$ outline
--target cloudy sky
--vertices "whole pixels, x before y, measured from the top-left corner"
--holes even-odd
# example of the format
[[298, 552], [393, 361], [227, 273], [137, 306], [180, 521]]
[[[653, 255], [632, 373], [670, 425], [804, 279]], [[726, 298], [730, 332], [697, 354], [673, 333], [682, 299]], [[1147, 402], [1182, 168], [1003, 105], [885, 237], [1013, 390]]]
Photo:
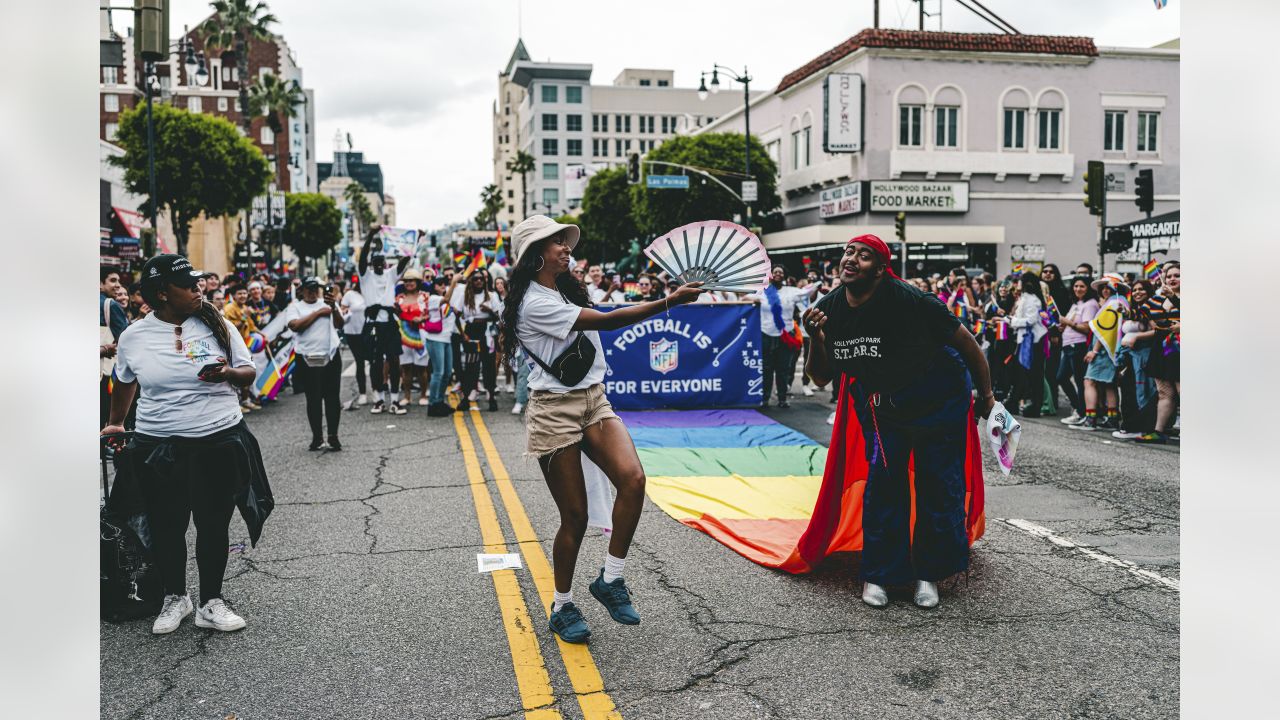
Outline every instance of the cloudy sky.
[[[782, 76], [872, 23], [872, 0], [708, 1], [522, 0], [485, 0], [360, 0], [266, 0], [303, 69], [305, 85], [316, 90], [318, 160], [331, 160], [335, 130], [349, 132], [367, 160], [381, 162], [386, 181], [398, 204], [398, 225], [429, 228], [475, 216], [480, 189], [492, 180], [491, 110], [500, 73], [521, 33], [534, 60], [592, 63], [595, 84], [608, 84], [623, 67], [671, 68], [678, 86], [696, 87], [698, 73], [716, 62], [737, 67], [746, 64], [760, 89], [771, 89]], [[1024, 34], [1089, 35], [1100, 45], [1148, 47], [1180, 36], [1178, 0], [1157, 11], [1152, 0], [982, 0]], [[930, 13], [941, 3], [945, 30], [987, 32], [995, 30], [953, 0], [925, 0]], [[916, 4], [910, 0], [881, 0], [882, 27], [916, 27]], [[206, 0], [171, 0], [173, 32], [202, 20], [210, 11]], [[115, 17], [118, 30], [129, 23], [122, 12]], [[938, 18], [928, 18], [927, 29], [937, 29]]]

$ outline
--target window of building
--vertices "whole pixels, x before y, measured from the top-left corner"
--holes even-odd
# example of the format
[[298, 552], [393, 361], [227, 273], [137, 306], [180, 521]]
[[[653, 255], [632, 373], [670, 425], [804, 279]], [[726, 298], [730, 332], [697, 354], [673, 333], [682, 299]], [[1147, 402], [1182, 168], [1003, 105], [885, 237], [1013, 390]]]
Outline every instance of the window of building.
[[662, 116], [661, 121], [661, 132], [664, 134], [669, 134], [671, 130], [668, 116]]
[[119, 78], [119, 68], [115, 66], [102, 66], [102, 81], [104, 84], [113, 85], [118, 84]]
[[567, 86], [566, 88], [565, 99], [566, 103], [577, 104], [582, 104], [582, 88], [579, 86]]
[[799, 130], [791, 132], [791, 169], [796, 170], [800, 168], [801, 150], [800, 151], [801, 141], [801, 132]]
[[542, 154], [544, 155], [553, 156], [558, 155], [558, 140], [546, 138], [542, 140]]
[[558, 129], [558, 116], [555, 114], [547, 114], [545, 113], [541, 115], [542, 127], [542, 131], [554, 131]]
[[119, 112], [119, 95], [109, 94], [104, 96], [103, 97], [103, 109], [107, 112]]
[[600, 140], [593, 138], [592, 141], [592, 156], [600, 156], [601, 154], [599, 146]]
[[1144, 153], [1158, 153], [1157, 131], [1159, 112], [1138, 112], [1138, 124], [1137, 151]]
[[217, 107], [218, 111], [222, 112], [226, 112], [228, 108], [228, 103], [227, 98], [223, 97], [219, 97], [217, 101]]
[[1060, 132], [1061, 122], [1061, 110], [1053, 109], [1039, 109], [1037, 113], [1038, 123], [1038, 142], [1037, 146], [1039, 150], [1061, 150]]
[[187, 108], [189, 112], [199, 113], [202, 112], [202, 97], [187, 97]]
[[623, 157], [623, 141], [620, 139], [615, 139], [615, 157]]
[[265, 145], [271, 145], [275, 143], [274, 133], [270, 127], [264, 125], [261, 129], [260, 136], [261, 143]]
[[801, 130], [802, 140], [803, 166], [808, 167], [811, 163], [811, 126], [807, 126]]
[[630, 115], [615, 115], [615, 132], [623, 132], [630, 133], [632, 124]]
[[607, 115], [593, 114], [592, 117], [592, 131], [597, 133], [602, 132], [607, 132]]
[[225, 66], [221, 68], [221, 78], [224, 82], [232, 80], [232, 67]]
[[669, 81], [664, 79], [660, 79], [656, 82], [658, 87], [669, 87]]
[[512, 199], [514, 196], [514, 192], [511, 188], [507, 190], [507, 195], [508, 199]]
[[514, 206], [509, 204], [507, 207], [507, 212], [510, 213], [514, 213]]
[[566, 130], [572, 132], [577, 132], [582, 131], [582, 115], [578, 114], [568, 114], [566, 117]]
[[559, 168], [558, 163], [543, 163], [542, 167], [543, 171], [542, 175], [542, 179], [547, 180], [555, 180], [559, 179]]
[[959, 108], [952, 106], [936, 106], [935, 111], [935, 146], [942, 148], [958, 148], [958, 134]]
[[650, 80], [646, 79], [640, 79], [639, 82], [639, 86], [646, 87], [650, 86], [651, 84]]
[[1104, 151], [1113, 152], [1124, 152], [1125, 126], [1126, 111], [1106, 111], [1104, 125]]
[[549, 205], [556, 205], [559, 201], [559, 190], [556, 188], [543, 188], [543, 203]]
[[553, 103], [558, 102], [558, 86], [554, 85], [541, 85], [541, 101], [544, 103]]
[[647, 116], [646, 120], [647, 124], [646, 132], [650, 134], [655, 133], [655, 116]]
[[582, 139], [569, 139], [567, 142], [567, 156], [582, 156]]
[[923, 145], [922, 128], [923, 106], [917, 105], [901, 105], [899, 109], [899, 146], [908, 147], [919, 147]]
[[1002, 146], [1006, 149], [1025, 149], [1025, 131], [1027, 110], [1023, 108], [1005, 108], [1003, 112], [1004, 117], [1003, 138]]
[[104, 127], [104, 133], [105, 139], [112, 140], [116, 134], [118, 129], [118, 123], [106, 123]]

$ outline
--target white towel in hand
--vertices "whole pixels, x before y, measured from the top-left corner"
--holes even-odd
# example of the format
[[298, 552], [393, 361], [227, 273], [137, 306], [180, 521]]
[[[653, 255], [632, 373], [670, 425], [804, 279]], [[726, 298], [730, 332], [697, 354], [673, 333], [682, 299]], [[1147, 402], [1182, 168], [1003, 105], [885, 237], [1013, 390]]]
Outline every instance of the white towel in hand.
[[1011, 472], [1021, 432], [1021, 425], [1007, 410], [1000, 401], [995, 403], [988, 417], [984, 422], [984, 431], [986, 442], [991, 447], [1001, 471], [1006, 475]]

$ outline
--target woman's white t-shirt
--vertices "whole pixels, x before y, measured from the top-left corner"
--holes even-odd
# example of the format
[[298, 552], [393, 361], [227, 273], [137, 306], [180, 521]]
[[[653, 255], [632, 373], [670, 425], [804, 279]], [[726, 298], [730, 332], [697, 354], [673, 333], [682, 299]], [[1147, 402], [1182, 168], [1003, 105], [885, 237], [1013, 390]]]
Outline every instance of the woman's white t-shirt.
[[455, 315], [443, 296], [438, 294], [433, 294], [428, 297], [427, 304], [427, 313], [424, 320], [429, 322], [442, 321], [442, 330], [437, 333], [421, 332], [422, 337], [426, 340], [438, 342], [450, 343], [455, 324]]
[[[318, 318], [302, 331], [295, 331], [295, 351], [298, 356], [305, 357], [323, 356], [331, 360], [338, 350], [340, 341], [331, 315]], [[286, 323], [303, 319], [326, 305], [319, 299], [312, 304], [299, 300], [287, 307], [284, 314]]]
[[[530, 284], [521, 304], [516, 325], [518, 338], [527, 352], [532, 352], [549, 365], [566, 349], [578, 333], [572, 329], [583, 308], [568, 302], [558, 292], [534, 282]], [[528, 383], [529, 390], [544, 390], [560, 393], [590, 387], [603, 381], [607, 368], [604, 352], [597, 331], [582, 331], [596, 348], [593, 365], [585, 377], [573, 388], [563, 385], [531, 358], [524, 358], [531, 371]]]
[[344, 333], [348, 336], [354, 336], [362, 334], [365, 322], [364, 314], [366, 303], [362, 294], [355, 290], [347, 290], [340, 303], [348, 310], [347, 318], [343, 326]]
[[[465, 287], [456, 287], [450, 303], [456, 311], [463, 313], [463, 319], [464, 323], [473, 321], [478, 319], [483, 320], [497, 321], [501, 315], [502, 304], [496, 293], [488, 291], [476, 294], [470, 307], [466, 305]], [[480, 306], [487, 302], [492, 311], [483, 310]]]
[[243, 421], [237, 389], [226, 382], [210, 383], [196, 377], [202, 367], [224, 359], [229, 367], [253, 367], [253, 361], [241, 335], [231, 323], [224, 320], [230, 337], [230, 357], [226, 358], [211, 330], [196, 316], [189, 317], [181, 325], [181, 350], [175, 348], [175, 325], [162, 321], [152, 312], [123, 331], [118, 342], [114, 377], [125, 383], [138, 382], [139, 390], [136, 429], [139, 433], [160, 437], [202, 437], [234, 426]]

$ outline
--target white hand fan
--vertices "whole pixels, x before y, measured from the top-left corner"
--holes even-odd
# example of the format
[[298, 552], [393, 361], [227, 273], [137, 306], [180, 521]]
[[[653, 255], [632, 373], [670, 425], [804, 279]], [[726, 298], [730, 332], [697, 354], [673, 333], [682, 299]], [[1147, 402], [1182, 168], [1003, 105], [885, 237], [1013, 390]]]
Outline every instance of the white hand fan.
[[744, 227], [727, 221], [701, 221], [679, 227], [654, 240], [643, 252], [672, 278], [681, 283], [702, 282], [702, 289], [741, 293], [752, 293], [762, 289], [767, 283], [771, 268], [765, 248], [759, 239]]

